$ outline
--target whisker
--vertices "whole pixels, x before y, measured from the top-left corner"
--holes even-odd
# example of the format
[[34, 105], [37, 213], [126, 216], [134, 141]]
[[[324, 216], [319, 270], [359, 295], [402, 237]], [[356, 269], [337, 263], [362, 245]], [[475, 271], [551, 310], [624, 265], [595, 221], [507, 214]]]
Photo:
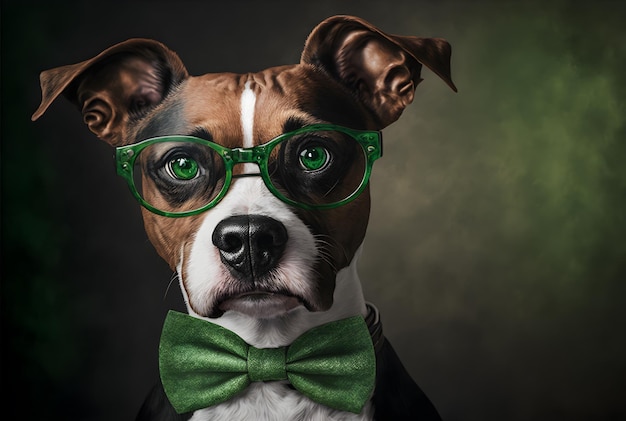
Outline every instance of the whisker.
[[324, 234], [319, 234], [315, 236], [315, 240], [318, 248], [318, 253], [321, 259], [331, 267], [333, 271], [337, 272], [337, 268], [332, 258], [332, 249], [337, 250], [341, 252], [346, 260], [347, 262], [348, 258], [345, 248], [339, 245], [333, 238], [328, 235]]
[[165, 292], [163, 296], [163, 300], [164, 302], [171, 287], [171, 286], [175, 280], [179, 280], [179, 276], [177, 272], [174, 272], [171, 277], [166, 288]]

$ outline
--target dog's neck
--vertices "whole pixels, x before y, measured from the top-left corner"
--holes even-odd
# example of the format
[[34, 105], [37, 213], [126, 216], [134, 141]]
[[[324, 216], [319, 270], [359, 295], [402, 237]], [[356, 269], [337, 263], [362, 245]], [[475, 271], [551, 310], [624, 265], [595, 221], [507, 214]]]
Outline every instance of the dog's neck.
[[342, 269], [337, 273], [333, 304], [330, 309], [326, 311], [312, 312], [301, 306], [280, 317], [268, 319], [257, 319], [244, 314], [232, 311], [228, 311], [218, 318], [204, 318], [195, 313], [188, 303], [188, 298], [180, 280], [183, 293], [189, 314], [204, 319], [233, 331], [249, 344], [258, 348], [269, 348], [289, 345], [298, 337], [311, 328], [333, 321], [342, 319], [356, 315], [366, 316], [367, 310], [357, 269], [357, 264], [361, 249], [359, 249], [349, 266]]

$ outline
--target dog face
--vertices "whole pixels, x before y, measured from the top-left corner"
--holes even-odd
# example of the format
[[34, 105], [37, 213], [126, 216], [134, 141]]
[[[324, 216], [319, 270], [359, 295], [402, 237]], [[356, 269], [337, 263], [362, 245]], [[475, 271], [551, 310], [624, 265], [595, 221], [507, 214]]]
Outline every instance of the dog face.
[[[272, 68], [253, 74], [209, 74], [197, 77], [189, 76], [178, 56], [157, 41], [138, 39], [123, 42], [82, 63], [50, 70], [42, 74], [43, 103], [32, 119], [38, 118], [61, 92], [79, 106], [85, 122], [96, 135], [113, 146], [128, 145], [159, 136], [192, 136], [210, 141], [227, 148], [253, 148], [286, 133], [317, 124], [330, 124], [361, 130], [380, 130], [396, 120], [413, 98], [423, 64], [440, 76], [451, 88], [449, 43], [441, 39], [392, 36], [355, 17], [337, 16], [323, 22], [309, 35], [299, 64]], [[259, 167], [249, 161], [232, 167], [232, 183], [219, 203], [205, 212], [175, 219], [142, 209], [145, 229], [156, 250], [180, 276], [181, 284], [190, 312], [205, 317], [217, 318], [230, 310], [260, 319], [280, 317], [300, 306], [313, 313], [332, 307], [337, 273], [351, 263], [364, 238], [371, 203], [368, 188], [347, 204], [330, 209], [316, 209], [294, 206], [278, 198], [259, 175]], [[282, 188], [292, 196], [320, 200], [329, 190], [319, 188], [333, 176], [333, 187], [340, 190], [354, 181], [361, 169], [354, 163], [355, 149], [345, 138], [335, 133], [324, 153], [330, 152], [335, 166], [323, 176], [306, 168], [296, 170], [299, 157], [317, 158], [320, 151], [310, 136], [297, 137], [271, 152], [267, 162]], [[166, 142], [143, 153], [138, 160], [142, 173], [142, 197], [164, 211], [199, 200], [225, 181], [217, 175], [210, 181], [208, 174], [220, 174], [221, 159], [210, 151], [196, 152], [203, 181], [176, 185], [169, 163], [180, 158]], [[190, 163], [186, 156], [177, 165]]]
[[[178, 271], [191, 308], [201, 316], [216, 317], [226, 310], [233, 310], [264, 318], [282, 314], [300, 304], [312, 311], [327, 310], [332, 303], [336, 271], [349, 264], [363, 239], [369, 211], [369, 194], [366, 190], [355, 200], [339, 208], [313, 211], [290, 206], [276, 198], [264, 184], [260, 177], [240, 177], [234, 179], [226, 195], [217, 206], [201, 214], [182, 218], [169, 218], [144, 210], [145, 228], [160, 254]], [[214, 75], [185, 79], [168, 100], [165, 112], [151, 113], [137, 130], [137, 140], [173, 133], [193, 134], [210, 139], [230, 148], [256, 146], [284, 133], [315, 123], [332, 123], [350, 127], [367, 127], [367, 116], [362, 107], [332, 80], [322, 76], [310, 66], [292, 66], [272, 69], [253, 75]], [[234, 242], [250, 242], [248, 250], [235, 250], [248, 255], [228, 259], [221, 243], [226, 235], [235, 236]], [[241, 164], [233, 168], [234, 177], [260, 172], [256, 164]], [[261, 246], [251, 236], [250, 231], [270, 242], [284, 241], [279, 250]], [[253, 258], [260, 253], [272, 254], [268, 268]], [[316, 81], [304, 96], [297, 82], [302, 80]], [[270, 165], [283, 166], [290, 159], [272, 155]], [[172, 114], [183, 116], [175, 119], [176, 128], [162, 128], [172, 124]], [[343, 109], [348, 111], [334, 116], [328, 109]], [[232, 232], [247, 229], [248, 234], [237, 235]], [[213, 98], [225, 98], [215, 104]], [[305, 185], [294, 188], [305, 190]], [[280, 234], [284, 239], [275, 239]]]

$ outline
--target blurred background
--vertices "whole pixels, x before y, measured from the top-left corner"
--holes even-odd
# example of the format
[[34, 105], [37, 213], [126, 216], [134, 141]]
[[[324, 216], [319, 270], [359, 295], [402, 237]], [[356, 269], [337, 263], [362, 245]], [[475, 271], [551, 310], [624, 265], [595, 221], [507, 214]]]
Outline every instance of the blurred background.
[[359, 15], [391, 34], [446, 37], [453, 46], [452, 71], [458, 95], [426, 69], [415, 100], [396, 124], [385, 130], [385, 157], [375, 165], [372, 183], [373, 209], [360, 270], [366, 296], [380, 308], [386, 333], [416, 380], [447, 420], [626, 420], [626, 55], [626, 3], [622, 1], [326, 1], [304, 2], [282, 1], [1, 1], [1, 34], [2, 281], [1, 286], [3, 415], [28, 420], [131, 420], [157, 376], [157, 347], [162, 320], [168, 308], [183, 309], [180, 291], [168, 267], [157, 257], [143, 230], [139, 208], [115, 172], [112, 149], [95, 138], [82, 123], [79, 113], [65, 100], [56, 101], [39, 122], [29, 121], [40, 100], [39, 71], [88, 59], [110, 45], [131, 37], [149, 37], [162, 41], [178, 53], [192, 74], [227, 71], [246, 72], [297, 62], [306, 36], [323, 18], [340, 13]]

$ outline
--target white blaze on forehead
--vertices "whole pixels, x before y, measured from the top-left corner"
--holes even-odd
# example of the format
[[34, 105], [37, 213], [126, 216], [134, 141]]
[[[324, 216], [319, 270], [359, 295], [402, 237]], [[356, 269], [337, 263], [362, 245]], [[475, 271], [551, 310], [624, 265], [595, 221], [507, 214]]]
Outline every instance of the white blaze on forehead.
[[241, 121], [243, 133], [243, 147], [248, 148], [253, 146], [254, 113], [255, 109], [256, 96], [250, 86], [252, 82], [247, 81], [241, 96]]

